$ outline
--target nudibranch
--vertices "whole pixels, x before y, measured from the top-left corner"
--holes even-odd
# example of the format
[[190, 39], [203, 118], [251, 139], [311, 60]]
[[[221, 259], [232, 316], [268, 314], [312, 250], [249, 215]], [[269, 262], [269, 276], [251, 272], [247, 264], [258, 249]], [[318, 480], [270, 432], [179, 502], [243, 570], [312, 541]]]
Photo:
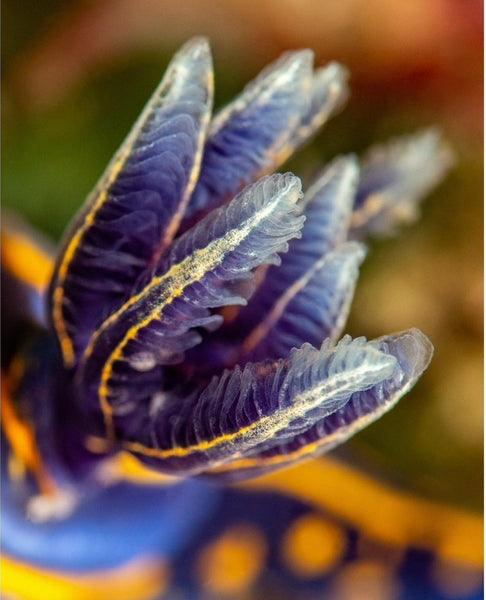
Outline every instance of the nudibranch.
[[[6, 343], [5, 460], [15, 457], [27, 469], [27, 482], [13, 481], [6, 468], [8, 505], [20, 506], [6, 530], [20, 527], [18, 513], [27, 510], [32, 520], [66, 519], [80, 511], [88, 521], [96, 506], [109, 512], [113, 497], [106, 493], [108, 465], [123, 455], [147, 473], [193, 478], [189, 484], [209, 506], [211, 493], [200, 478], [224, 482], [248, 478], [318, 455], [338, 445], [389, 410], [416, 382], [432, 358], [432, 344], [417, 328], [369, 340], [342, 335], [369, 235], [384, 235], [415, 216], [420, 199], [439, 182], [451, 164], [451, 152], [434, 128], [371, 149], [361, 161], [354, 155], [340, 156], [325, 167], [303, 192], [300, 179], [292, 173], [273, 173], [343, 105], [348, 95], [346, 70], [336, 62], [315, 69], [311, 50], [288, 52], [262, 71], [233, 102], [212, 116], [213, 70], [208, 42], [198, 37], [185, 45], [172, 60], [162, 81], [64, 236], [48, 286], [20, 277], [10, 243], [24, 234], [12, 227], [5, 234], [4, 287], [8, 332], [31, 330], [28, 339], [18, 335]], [[190, 503], [164, 489], [165, 520], [153, 527], [158, 533], [182, 510], [191, 515]], [[141, 531], [151, 529], [144, 507], [150, 501], [142, 498], [134, 507]], [[91, 563], [112, 566], [130, 555], [116, 548], [108, 563], [100, 555]], [[134, 530], [129, 532], [132, 554], [144, 546]], [[6, 550], [19, 553], [15, 542], [7, 541]]]
[[414, 204], [416, 189], [429, 186], [437, 168], [417, 173], [411, 169], [422, 166], [418, 151], [436, 150], [435, 163], [445, 166], [434, 132], [427, 132], [411, 143], [403, 142], [397, 162], [393, 152], [373, 156], [360, 179], [356, 158], [347, 155], [330, 164], [303, 195], [300, 180], [291, 173], [270, 174], [341, 105], [346, 95], [346, 72], [335, 63], [314, 72], [310, 50], [287, 53], [252, 82], [237, 99], [211, 119], [213, 74], [208, 43], [196, 38], [175, 56], [157, 90], [64, 237], [51, 282], [49, 304], [52, 329], [62, 352], [63, 404], [69, 398], [83, 424], [80, 446], [89, 436], [105, 444], [106, 452], [129, 451], [141, 461], [165, 473], [183, 475], [251, 473], [291, 463], [336, 445], [389, 408], [411, 387], [430, 361], [432, 346], [421, 332], [412, 330], [372, 340], [340, 338], [365, 247], [351, 238]]

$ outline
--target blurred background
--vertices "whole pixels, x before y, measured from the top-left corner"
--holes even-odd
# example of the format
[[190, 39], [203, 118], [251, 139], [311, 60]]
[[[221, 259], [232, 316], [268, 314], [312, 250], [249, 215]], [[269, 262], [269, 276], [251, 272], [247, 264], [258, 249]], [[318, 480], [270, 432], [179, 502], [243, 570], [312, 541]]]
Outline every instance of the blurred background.
[[433, 362], [417, 386], [394, 411], [357, 436], [340, 451], [353, 461], [384, 473], [403, 486], [425, 496], [480, 510], [483, 497], [483, 250], [483, 3], [479, 0], [259, 0], [257, 4], [243, 0], [53, 0], [16, 2], [4, 0], [2, 27], [3, 128], [2, 133], [2, 206], [16, 212], [56, 241], [96, 181], [160, 79], [173, 52], [190, 37], [198, 33], [210, 37], [216, 71], [216, 106], [224, 104], [267, 63], [290, 48], [311, 47], [318, 65], [336, 59], [350, 68], [352, 96], [347, 106], [309, 146], [299, 152], [287, 167], [304, 177], [338, 153], [362, 152], [374, 142], [431, 125], [438, 125], [455, 150], [457, 164], [447, 179], [423, 204], [422, 220], [402, 230], [395, 239], [371, 241], [368, 258], [363, 268], [347, 329], [350, 334], [374, 337], [413, 326], [423, 329], [437, 348]]

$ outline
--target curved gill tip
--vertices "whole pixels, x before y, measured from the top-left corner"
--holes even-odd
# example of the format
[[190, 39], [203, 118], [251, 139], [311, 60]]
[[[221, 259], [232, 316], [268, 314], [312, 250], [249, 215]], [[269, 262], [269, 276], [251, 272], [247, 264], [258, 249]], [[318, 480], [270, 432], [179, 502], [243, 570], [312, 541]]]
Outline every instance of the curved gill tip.
[[325, 166], [312, 181], [305, 195], [304, 202], [305, 205], [320, 193], [326, 187], [330, 185], [334, 185], [340, 201], [347, 197], [351, 208], [354, 198], [354, 191], [357, 187], [359, 179], [360, 167], [358, 157], [353, 154], [338, 156]]
[[253, 82], [250, 82], [250, 86], [256, 83], [266, 82], [273, 85], [278, 86], [297, 81], [302, 77], [307, 78], [310, 87], [313, 66], [314, 54], [310, 48], [284, 52], [281, 56], [264, 68]]
[[[332, 112], [339, 109], [349, 97], [349, 73], [348, 69], [339, 63], [332, 61], [326, 65], [315, 70], [313, 83], [314, 93], [317, 99], [321, 95], [323, 100], [329, 101], [332, 105]], [[329, 94], [329, 98], [325, 97]]]
[[365, 244], [352, 240], [344, 242], [336, 247], [331, 253], [341, 257], [346, 263], [347, 267], [342, 268], [350, 268], [353, 266], [359, 267], [365, 259], [367, 252], [367, 248]]
[[204, 59], [211, 60], [211, 53], [209, 41], [205, 36], [195, 36], [187, 42], [178, 50], [174, 56], [173, 61], [182, 59], [187, 60], [198, 60], [202, 58]]
[[378, 170], [396, 172], [390, 188], [400, 202], [406, 200], [414, 204], [441, 182], [455, 163], [455, 156], [450, 144], [444, 139], [440, 130], [436, 127], [430, 127], [411, 134], [394, 138], [383, 144], [371, 147], [364, 156], [362, 162], [363, 184], [365, 186], [370, 173], [378, 172]]
[[329, 171], [330, 175], [333, 176], [345, 177], [351, 180], [357, 180], [359, 176], [360, 166], [358, 157], [355, 154], [351, 153], [344, 155], [340, 155], [334, 158], [326, 167], [326, 171]]
[[454, 163], [454, 153], [437, 128], [431, 127], [409, 135], [397, 137], [372, 147], [365, 153], [361, 163], [361, 175], [356, 195], [354, 209], [351, 221], [352, 236], [357, 237], [368, 235], [388, 236], [395, 233], [398, 225], [413, 222], [419, 215], [420, 203], [444, 178]]
[[202, 81], [209, 89], [209, 94], [212, 99], [213, 84], [213, 68], [212, 57], [209, 42], [205, 37], [195, 37], [182, 46], [179, 50], [172, 58], [167, 69], [167, 74], [176, 73], [180, 81], [180, 85], [186, 85], [198, 81]]
[[251, 81], [245, 87], [242, 93], [225, 107], [218, 111], [211, 121], [211, 134], [215, 135], [233, 113], [244, 110], [249, 105], [253, 103], [263, 105], [269, 102], [273, 95], [284, 90], [286, 94], [300, 101], [310, 102], [310, 90], [312, 82], [313, 52], [309, 50], [298, 50], [284, 53], [276, 60], [268, 65]]
[[310, 79], [309, 100], [306, 107], [302, 110], [300, 123], [291, 136], [292, 147], [297, 148], [307, 141], [325, 124], [327, 120], [341, 109], [348, 97], [349, 91], [347, 83], [348, 77], [348, 71], [338, 63], [333, 62], [315, 70]]
[[309, 91], [310, 89], [314, 56], [313, 52], [309, 49], [302, 49], [304, 50], [291, 51], [283, 54], [277, 61], [273, 70], [273, 75], [277, 81], [283, 85], [288, 82], [289, 84], [302, 78], [309, 87]]
[[[299, 214], [301, 211], [301, 203], [298, 201], [303, 198], [302, 183], [301, 179], [290, 171], [285, 173], [276, 173], [263, 177], [258, 181], [262, 183], [263, 197], [267, 203], [272, 203], [284, 201], [288, 204], [292, 204], [297, 205]], [[251, 184], [245, 189], [249, 192], [255, 184]]]
[[346, 155], [341, 155], [332, 160], [329, 166], [330, 171], [338, 176], [348, 179], [353, 183], [357, 184], [360, 171], [360, 164], [357, 155], [351, 153]]
[[407, 382], [406, 388], [402, 390], [402, 394], [409, 390], [429, 365], [433, 355], [434, 347], [428, 338], [418, 328], [411, 328], [411, 329], [384, 336], [376, 339], [370, 342], [381, 351], [394, 356], [397, 360], [399, 366], [403, 373], [403, 380]]
[[439, 128], [432, 126], [415, 132], [411, 134], [394, 138], [384, 144], [371, 147], [362, 159], [362, 167], [366, 169], [381, 165], [394, 167], [400, 170], [404, 179], [408, 177], [408, 186], [411, 190], [417, 188], [417, 193], [425, 194], [442, 180], [456, 162], [455, 155], [450, 145], [444, 138]]
[[296, 202], [303, 197], [302, 184], [301, 178], [289, 171], [282, 174], [281, 176], [287, 187], [292, 196], [294, 202]]
[[208, 40], [203, 37], [195, 37], [182, 46], [173, 56], [167, 68], [161, 83], [154, 93], [155, 99], [162, 92], [166, 92], [168, 85], [171, 92], [177, 96], [182, 96], [181, 100], [186, 100], [187, 90], [183, 90], [189, 85], [201, 83], [205, 85], [208, 89], [209, 96], [212, 100], [213, 88], [213, 67], [211, 51]]
[[200, 35], [194, 36], [181, 46], [180, 51], [192, 52], [196, 55], [201, 52], [210, 53], [210, 47], [209, 40], [206, 36]]
[[438, 183], [444, 178], [449, 170], [455, 165], [456, 161], [455, 154], [450, 144], [445, 140], [441, 131], [438, 127], [434, 126], [418, 131], [409, 137], [409, 141], [410, 145], [415, 147], [415, 152], [417, 164], [422, 159], [425, 161], [430, 160], [432, 164], [428, 165], [430, 186]]

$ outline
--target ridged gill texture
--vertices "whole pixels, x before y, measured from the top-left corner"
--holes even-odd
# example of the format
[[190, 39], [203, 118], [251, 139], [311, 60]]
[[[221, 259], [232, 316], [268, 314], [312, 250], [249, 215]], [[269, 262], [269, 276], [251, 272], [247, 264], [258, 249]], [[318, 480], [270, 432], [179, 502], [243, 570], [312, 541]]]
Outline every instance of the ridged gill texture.
[[62, 356], [64, 384], [70, 392], [59, 400], [63, 407], [76, 406], [77, 428], [104, 452], [128, 451], [153, 468], [167, 473], [235, 479], [286, 465], [335, 446], [388, 410], [410, 388], [426, 367], [432, 354], [430, 342], [416, 329], [373, 340], [341, 338], [366, 248], [362, 240], [370, 233], [387, 233], [414, 214], [420, 197], [440, 179], [451, 162], [450, 152], [433, 129], [371, 150], [361, 164], [355, 155], [340, 156], [324, 168], [302, 193], [302, 182], [292, 173], [272, 174], [291, 154], [341, 108], [348, 94], [346, 69], [334, 62], [314, 70], [311, 50], [287, 52], [258, 75], [235, 100], [212, 117], [213, 75], [209, 45], [198, 37], [184, 46], [170, 63], [166, 75], [65, 236], [50, 285], [50, 319]]

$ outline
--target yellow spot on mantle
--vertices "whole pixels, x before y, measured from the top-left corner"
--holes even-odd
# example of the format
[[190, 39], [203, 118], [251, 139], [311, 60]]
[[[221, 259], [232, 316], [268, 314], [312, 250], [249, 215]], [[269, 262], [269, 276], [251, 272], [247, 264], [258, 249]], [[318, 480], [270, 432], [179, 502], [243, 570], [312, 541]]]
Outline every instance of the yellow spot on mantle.
[[282, 558], [288, 568], [297, 576], [305, 579], [319, 577], [329, 572], [341, 559], [346, 548], [346, 542], [345, 533], [336, 525], [316, 514], [307, 514], [297, 519], [290, 527], [284, 536], [282, 550]]
[[398, 580], [390, 570], [384, 565], [377, 561], [363, 560], [359, 560], [350, 563], [340, 570], [331, 585], [330, 596], [334, 600], [361, 600], [365, 599], [376, 600], [397, 600], [400, 596], [400, 584]]
[[411, 545], [434, 551], [447, 561], [466, 563], [473, 568], [483, 568], [483, 548], [482, 519], [480, 515], [421, 498], [379, 482], [348, 466], [328, 457], [312, 460], [287, 470], [274, 472], [237, 485], [242, 489], [256, 490], [260, 489], [277, 491], [311, 503], [317, 508], [332, 512], [341, 519], [376, 541], [393, 546], [404, 547]]
[[266, 553], [266, 545], [262, 534], [252, 526], [243, 524], [232, 527], [224, 532], [222, 536], [204, 547], [199, 555], [196, 567], [197, 575], [201, 585], [210, 596], [229, 595], [241, 594], [250, 589], [262, 569]]

